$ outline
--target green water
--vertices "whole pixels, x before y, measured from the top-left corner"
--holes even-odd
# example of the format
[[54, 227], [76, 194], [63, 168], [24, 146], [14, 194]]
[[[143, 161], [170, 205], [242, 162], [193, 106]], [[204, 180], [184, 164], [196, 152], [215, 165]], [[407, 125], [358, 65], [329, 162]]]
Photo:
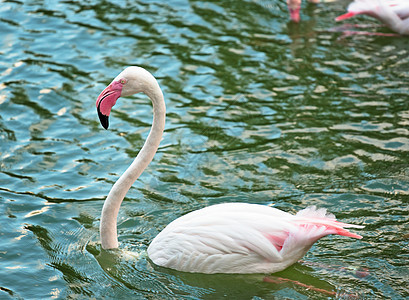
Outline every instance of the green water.
[[[0, 299], [101, 299], [317, 299], [355, 296], [368, 299], [404, 299], [409, 297], [408, 281], [409, 125], [409, 41], [406, 37], [350, 36], [335, 30], [334, 18], [344, 12], [347, 2], [343, 1], [318, 6], [303, 4], [302, 22], [298, 25], [288, 23], [285, 1], [31, 1], [1, 1], [0, 9]], [[215, 275], [187, 274], [155, 267], [143, 254], [153, 237], [168, 223], [187, 212], [212, 204], [234, 201], [271, 205], [293, 213], [309, 205], [323, 206], [343, 221], [367, 226], [356, 232], [364, 236], [361, 241], [330, 235], [316, 243], [301, 262], [276, 275], [294, 282], [271, 283], [263, 281], [263, 275]], [[100, 213], [104, 199], [112, 185], [138, 152], [151, 126], [151, 105], [144, 95], [119, 100], [111, 115], [109, 132], [100, 126], [95, 107], [96, 96], [127, 65], [143, 66], [156, 76], [164, 92], [168, 111], [166, 129], [160, 148], [152, 163], [129, 192], [121, 209], [118, 222], [121, 250], [101, 253], [98, 231]], [[352, 21], [375, 25], [364, 30], [372, 32], [390, 32], [370, 18], [358, 18]], [[298, 284], [293, 281], [337, 294], [327, 294]], [[363, 277], [355, 271], [368, 269]]]

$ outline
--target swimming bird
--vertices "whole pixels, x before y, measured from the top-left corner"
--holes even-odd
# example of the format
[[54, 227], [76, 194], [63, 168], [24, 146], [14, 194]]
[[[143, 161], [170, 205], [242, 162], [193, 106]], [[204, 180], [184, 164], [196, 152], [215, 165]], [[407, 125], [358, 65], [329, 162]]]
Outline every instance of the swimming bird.
[[355, 0], [354, 2], [350, 3], [347, 9], [348, 11], [347, 13], [337, 17], [335, 20], [338, 21], [344, 20], [352, 17], [356, 15], [362, 14], [370, 16], [375, 18], [379, 20], [392, 30], [400, 34], [405, 35], [409, 35], [409, 0]]
[[[318, 239], [330, 234], [336, 234], [359, 239], [363, 237], [344, 228], [363, 228], [361, 226], [338, 222], [334, 216], [322, 208], [308, 207], [294, 215], [269, 206], [244, 203], [225, 203], [206, 207], [189, 213], [171, 222], [153, 239], [147, 250], [148, 257], [156, 265], [181, 271], [197, 273], [270, 273], [282, 270], [298, 261]], [[102, 249], [118, 248], [117, 231], [117, 217], [121, 203], [130, 187], [152, 160], [158, 148], [164, 130], [166, 109], [163, 94], [158, 83], [151, 73], [140, 67], [132, 66], [123, 70], [102, 92], [97, 99], [96, 104], [101, 124], [106, 130], [109, 126], [108, 119], [112, 108], [119, 97], [124, 97], [141, 92], [146, 94], [152, 102], [153, 110], [153, 121], [151, 130], [140, 152], [132, 163], [114, 184], [103, 205], [100, 223], [100, 233]]]
[[[298, 23], [300, 20], [300, 11], [302, 0], [287, 0], [287, 5], [290, 15], [290, 19], [293, 21]], [[336, 0], [308, 0], [308, 2], [317, 4], [323, 2], [332, 2]]]

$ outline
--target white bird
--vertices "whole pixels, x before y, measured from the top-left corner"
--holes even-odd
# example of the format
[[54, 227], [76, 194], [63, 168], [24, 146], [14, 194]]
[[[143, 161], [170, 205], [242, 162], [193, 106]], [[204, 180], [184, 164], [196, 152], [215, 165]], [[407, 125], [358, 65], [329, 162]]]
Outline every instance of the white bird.
[[[363, 226], [348, 224], [337, 221], [333, 215], [327, 213], [325, 209], [307, 208], [293, 215], [269, 206], [241, 203], [227, 203], [210, 206], [187, 214], [173, 221], [154, 238], [147, 250], [149, 258], [157, 265], [187, 272], [214, 273], [270, 273], [282, 270], [298, 261], [318, 239], [329, 234], [336, 234], [360, 239], [362, 236], [349, 232], [346, 228], [362, 228]], [[117, 231], [117, 216], [122, 201], [131, 186], [151, 161], [159, 145], [165, 125], [165, 104], [162, 92], [155, 78], [143, 68], [132, 66], [122, 71], [98, 97], [96, 104], [102, 127], [108, 129], [108, 117], [112, 107], [120, 96], [128, 96], [142, 91], [151, 99], [153, 107], [153, 122], [151, 130], [144, 145], [133, 162], [113, 186], [103, 206], [100, 224], [101, 245], [103, 249], [118, 248]]]
[[356, 15], [362, 14], [370, 16], [376, 18], [382, 22], [392, 30], [400, 34], [405, 35], [409, 35], [409, 0], [356, 0], [348, 5], [348, 13], [341, 15], [334, 20], [339, 21], [344, 20], [352, 17]]

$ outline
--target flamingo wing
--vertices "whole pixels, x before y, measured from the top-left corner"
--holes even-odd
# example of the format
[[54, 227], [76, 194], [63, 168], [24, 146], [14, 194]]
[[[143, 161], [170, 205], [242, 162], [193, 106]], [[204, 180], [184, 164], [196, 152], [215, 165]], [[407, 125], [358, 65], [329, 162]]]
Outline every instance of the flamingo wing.
[[308, 250], [316, 240], [323, 236], [334, 232], [328, 233], [327, 227], [319, 225], [316, 218], [301, 217], [305, 219], [313, 219], [315, 223], [308, 227], [304, 221], [297, 221], [298, 217], [274, 208], [260, 205], [240, 203], [229, 203], [216, 205], [192, 212], [170, 223], [152, 242], [148, 249], [148, 254], [151, 260], [157, 265], [187, 272], [214, 273], [268, 273], [280, 271], [299, 260]]

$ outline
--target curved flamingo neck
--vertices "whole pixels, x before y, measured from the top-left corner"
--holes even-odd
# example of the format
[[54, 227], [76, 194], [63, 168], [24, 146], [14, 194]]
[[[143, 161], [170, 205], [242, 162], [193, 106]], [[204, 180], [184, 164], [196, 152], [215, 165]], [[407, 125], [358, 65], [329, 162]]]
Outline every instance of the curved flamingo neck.
[[156, 80], [144, 91], [151, 100], [153, 107], [153, 120], [151, 130], [142, 148], [132, 163], [116, 182], [111, 189], [104, 203], [101, 216], [100, 227], [100, 236], [103, 249], [109, 249], [118, 248], [117, 229], [117, 218], [120, 206], [126, 194], [134, 182], [135, 182], [152, 160], [159, 146], [163, 133], [165, 125], [166, 108], [162, 92]]

